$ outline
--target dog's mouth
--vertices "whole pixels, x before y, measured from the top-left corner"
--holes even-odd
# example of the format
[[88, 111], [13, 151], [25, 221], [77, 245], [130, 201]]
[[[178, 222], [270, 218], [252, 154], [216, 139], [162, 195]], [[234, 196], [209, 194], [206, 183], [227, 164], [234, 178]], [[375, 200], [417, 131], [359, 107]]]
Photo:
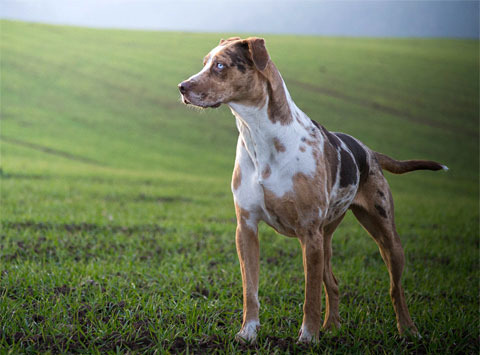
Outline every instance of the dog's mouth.
[[187, 96], [182, 94], [182, 102], [186, 105], [192, 105], [197, 107], [206, 108], [218, 108], [221, 104], [221, 102], [216, 103], [212, 104], [198, 103], [193, 103], [186, 97]]
[[185, 95], [181, 95], [182, 99], [182, 102], [186, 105], [188, 105], [192, 103], [187, 99]]

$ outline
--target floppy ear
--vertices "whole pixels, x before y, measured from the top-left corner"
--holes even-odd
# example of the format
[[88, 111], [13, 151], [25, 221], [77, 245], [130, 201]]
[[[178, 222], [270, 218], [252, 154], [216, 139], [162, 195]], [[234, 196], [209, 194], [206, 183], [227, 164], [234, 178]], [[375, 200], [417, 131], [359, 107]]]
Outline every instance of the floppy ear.
[[219, 45], [222, 45], [230, 41], [240, 40], [242, 38], [238, 37], [231, 37], [227, 39], [226, 40], [222, 38], [219, 43]]
[[269, 55], [265, 46], [265, 42], [263, 38], [252, 37], [247, 39], [248, 46], [252, 57], [253, 62], [258, 70], [263, 71], [266, 67], [270, 59]]

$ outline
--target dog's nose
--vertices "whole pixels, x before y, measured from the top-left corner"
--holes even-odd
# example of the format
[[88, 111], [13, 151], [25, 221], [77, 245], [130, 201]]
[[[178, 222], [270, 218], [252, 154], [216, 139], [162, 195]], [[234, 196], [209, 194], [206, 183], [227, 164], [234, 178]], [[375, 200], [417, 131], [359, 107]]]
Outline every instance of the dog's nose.
[[178, 87], [181, 93], [184, 94], [188, 91], [191, 85], [189, 81], [185, 81], [178, 84]]

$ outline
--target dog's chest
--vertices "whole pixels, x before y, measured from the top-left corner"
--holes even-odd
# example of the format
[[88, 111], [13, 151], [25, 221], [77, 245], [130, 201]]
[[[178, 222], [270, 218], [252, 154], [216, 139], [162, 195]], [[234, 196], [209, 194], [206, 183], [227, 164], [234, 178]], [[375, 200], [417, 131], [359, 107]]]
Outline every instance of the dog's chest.
[[237, 165], [236, 170], [242, 174], [241, 185], [233, 189], [235, 200], [239, 205], [250, 210], [257, 211], [259, 219], [263, 220], [279, 232], [286, 235], [295, 236], [299, 230], [307, 229], [320, 222], [326, 216], [328, 192], [326, 188], [327, 181], [323, 169], [319, 168], [318, 163], [310, 152], [299, 152], [290, 155], [286, 152], [281, 152], [281, 157], [277, 156], [275, 160], [259, 160], [255, 162], [251, 159], [246, 159], [246, 149], [243, 148], [239, 155], [237, 151]]
[[[282, 178], [280, 173], [269, 181], [264, 181], [261, 185], [263, 193], [263, 202], [262, 209], [265, 222], [281, 233], [290, 236], [297, 236], [299, 232], [320, 224], [323, 219], [326, 212], [327, 201], [326, 196], [322, 191], [321, 181], [312, 176], [298, 171], [287, 179]], [[282, 189], [286, 192], [280, 195], [275, 193], [278, 187], [277, 183], [285, 185], [288, 180], [290, 189]]]
[[283, 234], [291, 236], [297, 236], [299, 231], [303, 231], [314, 228], [334, 220], [343, 214], [348, 208], [356, 193], [358, 185], [340, 186], [340, 177], [342, 169], [341, 161], [337, 161], [336, 174], [332, 175], [331, 168], [327, 160], [315, 155], [313, 148], [301, 150], [291, 155], [282, 152], [284, 159], [268, 160], [253, 160], [245, 145], [239, 140], [237, 151], [236, 167], [234, 175], [241, 176], [241, 182], [232, 185], [232, 189], [236, 203]]
[[329, 189], [329, 183], [327, 175], [321, 173], [325, 171], [321, 167], [318, 173], [312, 176], [298, 171], [290, 177], [291, 184], [289, 189], [281, 195], [277, 195], [274, 191], [278, 186], [285, 185], [286, 181], [281, 174], [272, 173], [273, 179], [260, 183], [263, 193], [262, 210], [265, 222], [281, 233], [290, 236], [296, 236], [300, 233], [311, 230], [316, 230], [322, 225], [330, 223], [345, 213], [351, 204], [357, 192], [358, 185], [354, 184], [344, 187], [339, 187], [338, 184]]

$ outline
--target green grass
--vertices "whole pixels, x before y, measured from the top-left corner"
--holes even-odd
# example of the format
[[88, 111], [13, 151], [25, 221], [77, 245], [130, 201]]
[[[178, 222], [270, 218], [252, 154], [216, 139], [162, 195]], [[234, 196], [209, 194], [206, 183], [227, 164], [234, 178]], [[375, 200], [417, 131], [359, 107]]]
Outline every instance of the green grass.
[[478, 143], [479, 41], [430, 39], [358, 39], [311, 37], [266, 36], [268, 48], [295, 100], [305, 112], [331, 130], [351, 133], [374, 149], [401, 159], [429, 158], [450, 166], [449, 173], [417, 172], [403, 176], [387, 175], [396, 203], [396, 222], [408, 258], [403, 280], [411, 313], [423, 337], [419, 341], [397, 336], [394, 313], [388, 295], [388, 275], [375, 244], [349, 214], [333, 238], [333, 267], [340, 284], [342, 329], [321, 336], [319, 345], [306, 348], [294, 344], [302, 317], [303, 275], [301, 252], [298, 241], [277, 235], [263, 224], [260, 230], [261, 249], [260, 316], [262, 324], [257, 346], [242, 346], [232, 341], [241, 324], [241, 281], [234, 240], [235, 224], [230, 182], [237, 134], [233, 117], [227, 108], [202, 111], [190, 110], [180, 103], [176, 84], [200, 69], [203, 56], [225, 35], [85, 29], [1, 21], [1, 116], [0, 349], [11, 353], [134, 352], [186, 353], [223, 352], [280, 353], [288, 352], [337, 353], [479, 353]]

